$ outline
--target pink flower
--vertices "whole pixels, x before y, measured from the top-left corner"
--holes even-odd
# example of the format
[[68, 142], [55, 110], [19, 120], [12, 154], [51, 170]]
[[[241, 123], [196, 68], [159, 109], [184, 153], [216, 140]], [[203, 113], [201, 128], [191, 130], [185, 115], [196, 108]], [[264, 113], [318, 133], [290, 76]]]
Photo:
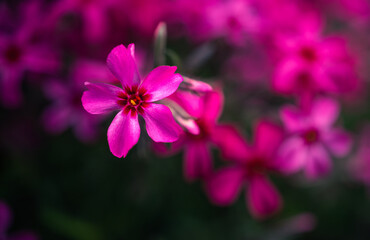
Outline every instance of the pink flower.
[[[260, 121], [256, 127], [254, 144], [250, 146], [246, 144], [238, 144], [239, 152], [232, 151], [228, 152], [227, 159], [231, 160], [234, 164], [219, 170], [209, 177], [206, 183], [206, 189], [209, 197], [212, 202], [217, 205], [228, 205], [234, 202], [243, 186], [247, 186], [246, 198], [248, 207], [252, 215], [257, 218], [264, 218], [276, 212], [280, 209], [282, 204], [280, 195], [266, 175], [267, 172], [277, 170], [275, 163], [275, 158], [276, 152], [283, 138], [283, 132], [281, 128], [267, 121]], [[230, 141], [230, 146], [234, 143]]]
[[278, 45], [282, 53], [282, 57], [277, 66], [275, 76], [273, 79], [273, 87], [276, 92], [283, 94], [296, 96], [307, 105], [311, 102], [315, 95], [319, 93], [332, 93], [341, 94], [353, 92], [358, 88], [359, 79], [354, 58], [348, 48], [346, 40], [340, 37], [336, 36], [324, 38], [320, 36], [320, 28], [313, 29], [309, 27], [302, 29], [300, 35], [279, 38]]
[[179, 140], [173, 144], [170, 152], [175, 152], [183, 148], [184, 152], [183, 169], [185, 178], [189, 181], [193, 181], [198, 178], [206, 178], [212, 171], [212, 162], [211, 146], [217, 146], [225, 156], [232, 152], [237, 152], [243, 154], [243, 148], [239, 149], [239, 144], [243, 144], [243, 140], [236, 128], [229, 124], [218, 124], [217, 122], [221, 114], [223, 106], [223, 94], [218, 90], [216, 91], [209, 91], [200, 97], [188, 92], [178, 91], [168, 98], [180, 105], [183, 109], [193, 117], [194, 121], [185, 123], [176, 117], [180, 124], [184, 126], [188, 130], [181, 135]]
[[0, 239], [13, 240], [35, 240], [39, 239], [35, 234], [29, 231], [21, 231], [17, 233], [9, 235], [8, 236], [7, 231], [12, 220], [12, 214], [7, 204], [2, 201], [0, 201]]
[[174, 142], [179, 138], [180, 128], [176, 123], [169, 108], [161, 104], [152, 103], [170, 95], [175, 91], [183, 80], [180, 74], [175, 74], [176, 67], [166, 66], [160, 66], [151, 71], [142, 81], [140, 78], [135, 61], [134, 54], [134, 44], [130, 44], [127, 49], [122, 45], [117, 46], [109, 54], [107, 60], [108, 67], [115, 77], [120, 81], [122, 88], [107, 84], [85, 82], [88, 90], [83, 93], [82, 100], [82, 104], [86, 111], [92, 114], [101, 114], [116, 110], [120, 110], [112, 122], [108, 130], [108, 141], [111, 152], [118, 157], [126, 156], [128, 152], [138, 141], [140, 134], [140, 128], [138, 120], [139, 113], [144, 118], [148, 135], [156, 142]]
[[21, 83], [22, 80], [26, 71], [29, 71], [39, 73], [51, 73], [57, 69], [59, 65], [56, 55], [47, 45], [39, 43], [35, 44], [32, 38], [34, 35], [36, 28], [39, 23], [40, 17], [35, 9], [38, 6], [36, 1], [32, 1], [26, 5], [20, 15], [23, 16], [20, 26], [12, 28], [11, 33], [0, 32], [0, 98], [3, 104], [8, 107], [16, 107], [22, 102]]
[[282, 144], [279, 153], [279, 160], [277, 164], [282, 171], [289, 173], [304, 169], [306, 176], [312, 179], [317, 178], [326, 174], [331, 170], [332, 165], [328, 150], [334, 155], [338, 157], [344, 156], [349, 152], [351, 144], [351, 139], [348, 133], [340, 128], [333, 128], [333, 125], [337, 119], [339, 114], [339, 107], [337, 103], [331, 99], [325, 98], [315, 100], [309, 112], [302, 111], [292, 106], [286, 106], [281, 111], [281, 117], [284, 124], [289, 135]]
[[59, 134], [64, 131], [69, 127], [72, 127], [77, 138], [84, 142], [89, 142], [95, 139], [97, 135], [97, 128], [100, 118], [99, 118], [88, 113], [83, 109], [81, 102], [81, 98], [83, 91], [83, 82], [97, 79], [106, 82], [112, 82], [114, 78], [110, 73], [108, 69], [104, 63], [97, 62], [89, 60], [78, 60], [72, 70], [67, 83], [56, 80], [52, 80], [46, 83], [44, 89], [45, 95], [53, 102], [45, 111], [42, 117], [44, 128], [50, 133], [55, 134]]

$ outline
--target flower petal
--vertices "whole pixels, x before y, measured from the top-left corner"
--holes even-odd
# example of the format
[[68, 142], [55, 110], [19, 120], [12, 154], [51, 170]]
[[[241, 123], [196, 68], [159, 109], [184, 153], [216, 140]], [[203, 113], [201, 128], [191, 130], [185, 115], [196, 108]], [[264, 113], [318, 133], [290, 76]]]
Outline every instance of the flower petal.
[[241, 188], [244, 177], [244, 172], [241, 168], [235, 167], [227, 167], [216, 172], [211, 176], [207, 179], [205, 187], [206, 187], [206, 191], [212, 203], [218, 205], [229, 205], [235, 201]]
[[159, 66], [151, 71], [142, 82], [140, 88], [144, 89], [149, 93], [151, 97], [150, 101], [153, 102], [164, 98], [169, 96], [177, 90], [180, 84], [184, 80], [180, 74], [175, 74], [177, 67], [173, 66]]
[[307, 126], [307, 121], [305, 121], [305, 116], [296, 108], [292, 106], [284, 106], [280, 111], [280, 116], [285, 127], [289, 132], [294, 132], [299, 131], [303, 129]]
[[190, 182], [198, 178], [206, 178], [210, 174], [212, 167], [212, 161], [211, 154], [206, 142], [202, 141], [193, 141], [195, 142], [190, 142], [185, 146], [184, 155], [184, 175], [186, 179]]
[[155, 142], [172, 142], [176, 141], [179, 137], [181, 130], [180, 126], [176, 123], [169, 108], [161, 104], [155, 104], [151, 103], [144, 109], [144, 113], [142, 115], [145, 121], [148, 134]]
[[100, 114], [108, 112], [114, 110], [121, 108], [120, 107], [117, 102], [119, 93], [122, 92], [122, 89], [112, 85], [101, 83], [94, 83], [86, 82], [85, 85], [87, 86], [88, 90], [83, 93], [81, 100], [82, 104], [86, 111], [92, 114]]
[[249, 184], [247, 194], [247, 200], [249, 209], [252, 215], [257, 218], [263, 218], [268, 216], [276, 212], [280, 209], [282, 204], [280, 195], [276, 189], [268, 179], [264, 176], [258, 175], [260, 176], [255, 176], [251, 178]]
[[224, 100], [224, 97], [220, 89], [216, 91], [206, 92], [203, 98], [202, 115], [200, 118], [204, 119], [206, 122], [210, 122], [212, 123], [217, 121], [220, 116], [222, 112]]
[[114, 156], [119, 157], [125, 157], [130, 149], [137, 143], [140, 135], [140, 127], [138, 121], [138, 115], [132, 116], [131, 114], [127, 115], [120, 111], [113, 120], [109, 128], [107, 133], [109, 146], [111, 151]]
[[328, 98], [321, 98], [317, 100], [316, 100], [313, 104], [311, 112], [312, 120], [317, 127], [321, 128], [325, 128], [331, 126], [337, 120], [339, 113], [339, 107], [337, 102], [332, 99]]
[[306, 158], [307, 154], [306, 147], [302, 138], [298, 137], [291, 137], [283, 142], [280, 147], [278, 151], [276, 161], [274, 161], [274, 168], [282, 172], [287, 174], [295, 172], [299, 170], [304, 166], [306, 162]]
[[314, 179], [315, 179], [322, 176], [327, 174], [331, 169], [332, 165], [331, 160], [323, 146], [319, 144], [314, 145], [316, 146], [311, 146], [311, 148], [308, 155], [307, 156], [307, 160], [305, 168], [305, 173], [307, 178]]
[[323, 134], [323, 139], [326, 145], [335, 156], [342, 157], [346, 155], [350, 151], [352, 143], [352, 140], [350, 134], [345, 131], [341, 129], [335, 129]]
[[245, 163], [247, 158], [251, 155], [251, 151], [248, 145], [243, 137], [237, 129], [233, 126], [224, 124], [225, 125], [216, 125], [212, 134], [211, 138], [212, 140], [220, 150], [222, 155], [225, 159], [230, 160], [236, 161], [241, 163]]
[[261, 120], [256, 126], [255, 139], [255, 143], [258, 153], [264, 156], [268, 159], [271, 159], [276, 152], [283, 139], [283, 133], [282, 129], [278, 126], [270, 122]]
[[119, 45], [112, 50], [109, 54], [107, 58], [107, 63], [108, 67], [115, 77], [121, 82], [122, 86], [131, 86], [140, 84], [140, 77], [137, 68], [135, 60], [132, 55], [133, 48], [130, 44], [129, 49], [126, 49], [123, 45]]

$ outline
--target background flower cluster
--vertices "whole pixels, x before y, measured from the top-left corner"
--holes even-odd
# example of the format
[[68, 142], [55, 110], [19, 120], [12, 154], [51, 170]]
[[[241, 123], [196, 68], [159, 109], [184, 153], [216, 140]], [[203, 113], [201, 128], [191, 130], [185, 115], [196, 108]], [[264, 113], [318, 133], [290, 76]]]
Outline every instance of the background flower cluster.
[[[262, 239], [370, 239], [370, 208], [368, 190], [370, 183], [369, 77], [370, 45], [370, 2], [365, 0], [56, 0], [11, 0], [0, 2], [0, 101], [1, 107], [0, 130], [0, 239], [32, 240], [37, 239]], [[123, 123], [132, 117], [135, 121], [125, 122], [131, 127], [123, 128]]]

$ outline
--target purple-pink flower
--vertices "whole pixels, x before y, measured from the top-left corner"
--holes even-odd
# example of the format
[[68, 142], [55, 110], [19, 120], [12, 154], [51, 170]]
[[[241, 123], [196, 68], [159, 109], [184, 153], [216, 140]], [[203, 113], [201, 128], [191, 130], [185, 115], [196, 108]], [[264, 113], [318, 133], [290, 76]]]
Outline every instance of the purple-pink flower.
[[175, 74], [176, 66], [160, 66], [154, 69], [143, 79], [141, 79], [137, 69], [134, 54], [134, 44], [130, 44], [127, 48], [122, 45], [115, 47], [109, 54], [107, 60], [108, 67], [115, 77], [120, 81], [122, 88], [110, 84], [85, 82], [85, 84], [88, 90], [84, 92], [81, 100], [85, 110], [92, 114], [101, 114], [116, 110], [120, 110], [109, 127], [107, 135], [110, 149], [113, 154], [118, 157], [125, 157], [130, 149], [137, 143], [140, 135], [140, 128], [138, 118], [138, 114], [144, 118], [148, 135], [156, 142], [173, 142], [178, 139], [181, 129], [175, 121], [169, 108], [165, 105], [153, 103], [170, 95], [176, 91], [183, 79], [180, 74]]
[[280, 49], [283, 55], [277, 66], [275, 76], [273, 79], [273, 87], [276, 92], [283, 94], [297, 96], [305, 107], [310, 104], [317, 93], [331, 93], [342, 94], [352, 92], [358, 88], [359, 80], [355, 59], [350, 53], [345, 39], [338, 36], [328, 37], [324, 38], [320, 36], [320, 28], [318, 25], [314, 30], [310, 27], [302, 29], [299, 35], [281, 37], [277, 42]]
[[39, 24], [40, 18], [37, 0], [24, 5], [23, 11], [19, 10], [22, 20], [18, 26], [12, 27], [10, 32], [1, 30], [0, 35], [0, 98], [3, 104], [7, 107], [17, 107], [22, 101], [21, 83], [24, 76], [25, 72], [29, 71], [39, 73], [51, 73], [58, 69], [59, 64], [55, 52], [51, 51], [49, 45], [42, 43], [35, 43], [34, 39], [32, 39]]
[[281, 117], [287, 131], [288, 135], [282, 144], [279, 153], [279, 160], [277, 165], [283, 172], [290, 173], [303, 169], [307, 178], [314, 179], [326, 174], [331, 170], [332, 166], [331, 158], [327, 151], [329, 151], [335, 156], [340, 157], [345, 155], [349, 152], [351, 145], [351, 139], [348, 133], [342, 129], [333, 127], [333, 126], [339, 115], [339, 106], [334, 100], [327, 98], [320, 98], [313, 102], [312, 107], [308, 112], [299, 109], [293, 106], [287, 106], [282, 108], [281, 113]]
[[267, 176], [267, 172], [278, 170], [275, 163], [276, 159], [276, 152], [280, 145], [283, 138], [283, 132], [280, 127], [267, 121], [261, 121], [256, 125], [254, 144], [250, 145], [244, 142], [238, 143], [238, 151], [229, 151], [225, 157], [235, 164], [223, 168], [217, 171], [206, 180], [206, 190], [210, 199], [214, 204], [221, 205], [229, 205], [235, 201], [242, 187], [247, 187], [246, 194], [246, 199], [248, 207], [252, 215], [257, 218], [264, 218], [276, 212], [281, 208], [282, 202], [280, 195]]

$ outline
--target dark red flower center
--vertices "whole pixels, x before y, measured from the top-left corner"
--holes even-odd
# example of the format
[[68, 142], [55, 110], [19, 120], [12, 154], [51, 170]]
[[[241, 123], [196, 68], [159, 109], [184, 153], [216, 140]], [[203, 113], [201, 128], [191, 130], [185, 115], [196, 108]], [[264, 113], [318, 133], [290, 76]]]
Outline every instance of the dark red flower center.
[[301, 71], [303, 72], [298, 73], [296, 77], [296, 87], [301, 90], [306, 90], [311, 87], [313, 81], [312, 77], [310, 73], [305, 71]]
[[303, 59], [309, 62], [314, 62], [318, 59], [316, 51], [311, 47], [305, 46], [300, 49], [300, 54]]
[[136, 116], [137, 112], [141, 114], [145, 113], [144, 112], [144, 108], [148, 106], [148, 102], [147, 102], [150, 98], [150, 96], [144, 88], [138, 88], [138, 86], [133, 86], [131, 87], [125, 87], [123, 91], [118, 95], [119, 101], [118, 99], [118, 103], [121, 107], [122, 105], [123, 111], [127, 114], [131, 114], [132, 116]]
[[4, 56], [7, 62], [11, 63], [15, 63], [19, 61], [22, 55], [22, 51], [21, 50], [18, 46], [14, 45], [10, 45], [6, 50], [5, 49]]
[[240, 21], [234, 16], [230, 16], [227, 20], [227, 24], [230, 29], [240, 29], [241, 27]]
[[310, 129], [303, 133], [303, 137], [304, 141], [308, 144], [312, 144], [318, 141], [319, 139], [319, 132], [315, 129]]
[[256, 157], [255, 157], [251, 159], [248, 159], [248, 161], [246, 165], [246, 170], [249, 176], [253, 175], [257, 175], [265, 173], [267, 169], [266, 165], [265, 161], [266, 162], [264, 158]]

